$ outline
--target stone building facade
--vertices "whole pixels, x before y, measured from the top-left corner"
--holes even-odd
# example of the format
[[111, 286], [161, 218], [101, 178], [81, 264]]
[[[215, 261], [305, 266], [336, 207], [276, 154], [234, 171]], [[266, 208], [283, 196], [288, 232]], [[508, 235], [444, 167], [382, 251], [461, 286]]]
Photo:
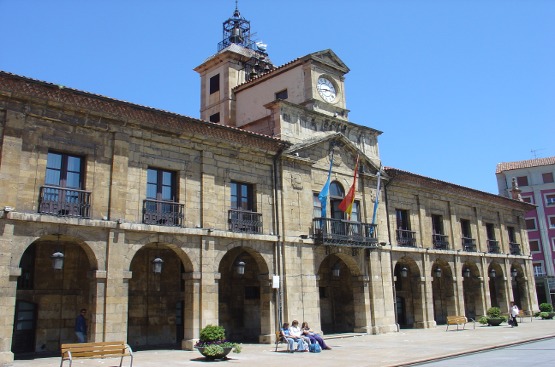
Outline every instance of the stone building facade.
[[[396, 331], [400, 327], [433, 327], [451, 314], [482, 315], [491, 304], [507, 310], [509, 300], [519, 299], [523, 308], [536, 309], [530, 254], [522, 217], [531, 205], [382, 166], [377, 142], [380, 131], [348, 121], [343, 81], [348, 68], [331, 49], [313, 53], [280, 67], [273, 66], [263, 47], [249, 41], [250, 24], [237, 11], [224, 25], [229, 31], [216, 54], [197, 67], [201, 80], [201, 120], [128, 103], [0, 71], [0, 315], [0, 363], [4, 364], [23, 353], [56, 353], [61, 343], [74, 341], [73, 324], [80, 308], [88, 309], [89, 341], [126, 340], [134, 349], [168, 346], [192, 349], [202, 327], [210, 323], [224, 326], [230, 339], [245, 342], [271, 343], [280, 323], [294, 319], [305, 320], [326, 333], [360, 332], [373, 334]], [[350, 217], [338, 208], [353, 184], [354, 192]], [[329, 194], [320, 201], [319, 196], [329, 182]]]

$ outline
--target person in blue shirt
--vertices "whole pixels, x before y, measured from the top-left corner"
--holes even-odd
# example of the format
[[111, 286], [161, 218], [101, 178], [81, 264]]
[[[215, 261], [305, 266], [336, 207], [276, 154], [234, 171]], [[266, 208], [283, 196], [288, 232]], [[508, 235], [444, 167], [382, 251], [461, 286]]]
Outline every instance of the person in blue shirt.
[[75, 333], [78, 339], [79, 344], [80, 343], [86, 343], [87, 341], [87, 325], [85, 316], [87, 311], [86, 309], [81, 309], [79, 314], [76, 319], [75, 324]]
[[306, 352], [307, 348], [307, 346], [301, 336], [294, 335], [291, 333], [289, 323], [285, 322], [284, 321], [281, 331], [282, 334], [286, 340], [288, 344], [288, 351], [292, 353], [295, 351], [294, 344], [296, 341], [297, 343], [297, 351], [302, 352]]

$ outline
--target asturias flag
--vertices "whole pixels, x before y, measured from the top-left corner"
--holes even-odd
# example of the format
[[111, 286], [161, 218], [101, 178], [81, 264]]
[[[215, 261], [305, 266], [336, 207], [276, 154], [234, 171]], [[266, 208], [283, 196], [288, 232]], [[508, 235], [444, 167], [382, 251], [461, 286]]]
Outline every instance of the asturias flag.
[[326, 217], [327, 198], [329, 194], [329, 190], [331, 178], [331, 174], [333, 163], [333, 149], [332, 151], [327, 180], [323, 187], [318, 196], [318, 198], [321, 203], [321, 217], [324, 218]]
[[354, 171], [354, 176], [352, 185], [344, 199], [343, 199], [339, 205], [339, 209], [346, 213], [349, 221], [351, 216], [355, 195], [356, 181], [358, 170], [359, 157], [357, 155], [357, 159]]

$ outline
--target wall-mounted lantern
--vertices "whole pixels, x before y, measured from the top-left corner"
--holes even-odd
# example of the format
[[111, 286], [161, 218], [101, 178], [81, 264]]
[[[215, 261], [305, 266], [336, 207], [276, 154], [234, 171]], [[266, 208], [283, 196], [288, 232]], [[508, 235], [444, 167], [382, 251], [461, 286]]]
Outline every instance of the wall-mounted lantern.
[[403, 266], [400, 271], [400, 273], [401, 277], [406, 278], [408, 275], [408, 270], [407, 268]]
[[489, 273], [490, 278], [496, 278], [496, 273], [495, 269], [491, 269]]
[[242, 260], [238, 260], [235, 265], [235, 269], [237, 274], [242, 276], [243, 275], [244, 275], [246, 263]]
[[154, 275], [155, 274], [159, 274], [162, 272], [163, 262], [164, 262], [161, 258], [157, 256], [152, 262]]
[[440, 278], [442, 275], [442, 271], [440, 267], [438, 265], [434, 271], [434, 273], [435, 277]]

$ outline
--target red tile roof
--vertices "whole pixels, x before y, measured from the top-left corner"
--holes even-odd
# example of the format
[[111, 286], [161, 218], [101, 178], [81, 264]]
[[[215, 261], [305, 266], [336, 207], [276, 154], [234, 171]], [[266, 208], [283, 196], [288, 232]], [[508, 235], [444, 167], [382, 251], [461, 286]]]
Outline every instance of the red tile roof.
[[511, 162], [503, 162], [497, 164], [496, 173], [500, 173], [504, 171], [534, 167], [550, 165], [555, 165], [555, 157], [549, 157], [545, 158], [540, 158], [528, 160], [519, 161]]

